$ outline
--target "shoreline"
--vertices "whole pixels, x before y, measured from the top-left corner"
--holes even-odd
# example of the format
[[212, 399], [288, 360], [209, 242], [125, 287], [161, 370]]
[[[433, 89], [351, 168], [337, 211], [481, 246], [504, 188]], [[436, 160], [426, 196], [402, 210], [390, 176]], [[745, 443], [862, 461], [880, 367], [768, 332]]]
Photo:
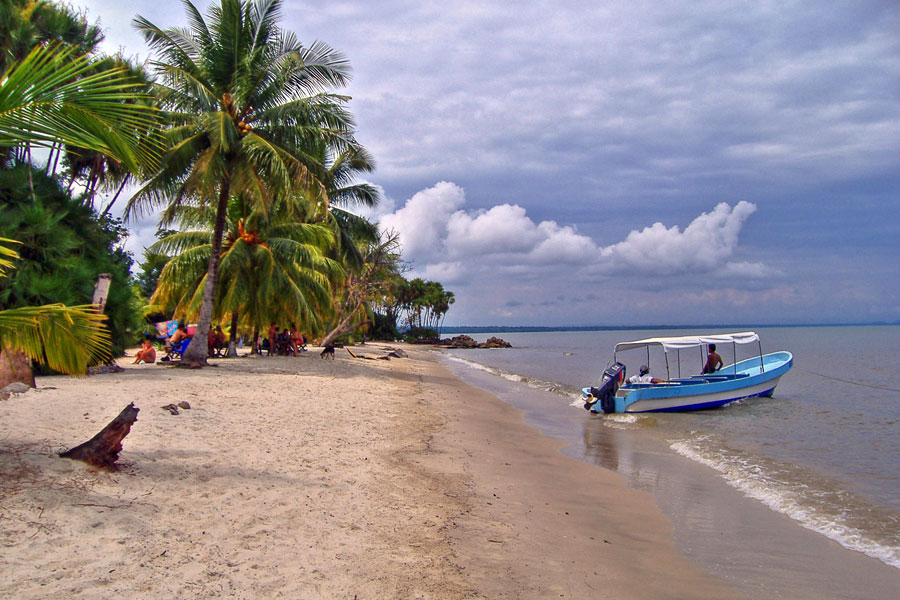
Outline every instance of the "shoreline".
[[633, 426], [627, 419], [620, 420], [588, 417], [580, 408], [574, 409], [555, 394], [498, 376], [490, 370], [468, 367], [468, 363], [450, 360], [451, 371], [466, 381], [495, 394], [515, 410], [524, 412], [524, 420], [545, 436], [559, 441], [563, 454], [626, 477], [630, 487], [652, 495], [656, 504], [673, 524], [677, 547], [689, 560], [751, 598], [782, 597], [796, 599], [831, 597], [865, 600], [894, 597], [900, 581], [900, 571], [875, 558], [845, 547], [736, 489], [712, 469], [679, 454], [656, 431]]
[[[18, 598], [188, 597], [435, 598], [523, 598], [607, 596], [638, 599], [665, 596], [735, 598], [742, 595], [690, 563], [675, 547], [671, 525], [647, 494], [629, 488], [621, 476], [562, 455], [559, 442], [542, 436], [499, 399], [458, 379], [424, 351], [407, 347], [411, 358], [386, 361], [355, 360], [341, 351], [336, 361], [320, 360], [315, 351], [296, 357], [213, 359], [214, 366], [197, 371], [119, 361], [125, 372], [83, 378], [39, 377], [39, 388], [0, 402], [1, 591]], [[132, 400], [142, 410], [120, 453], [120, 471], [106, 474], [54, 455], [91, 437]], [[187, 399], [192, 408], [173, 416], [159, 407]], [[623, 508], [614, 519], [600, 509], [598, 497]], [[370, 343], [360, 351], [374, 357], [384, 346]]]

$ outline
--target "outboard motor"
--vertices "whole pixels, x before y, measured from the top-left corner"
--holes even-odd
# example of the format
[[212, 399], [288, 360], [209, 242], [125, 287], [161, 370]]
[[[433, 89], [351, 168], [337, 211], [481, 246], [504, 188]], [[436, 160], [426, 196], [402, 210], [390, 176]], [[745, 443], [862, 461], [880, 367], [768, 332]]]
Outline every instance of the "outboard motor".
[[604, 413], [608, 414], [614, 412], [615, 408], [615, 397], [620, 385], [624, 382], [626, 369], [625, 364], [616, 362], [607, 367], [600, 379], [599, 387], [590, 387], [590, 395], [594, 400], [585, 402], [584, 408], [588, 410], [592, 410], [597, 402], [599, 402]]

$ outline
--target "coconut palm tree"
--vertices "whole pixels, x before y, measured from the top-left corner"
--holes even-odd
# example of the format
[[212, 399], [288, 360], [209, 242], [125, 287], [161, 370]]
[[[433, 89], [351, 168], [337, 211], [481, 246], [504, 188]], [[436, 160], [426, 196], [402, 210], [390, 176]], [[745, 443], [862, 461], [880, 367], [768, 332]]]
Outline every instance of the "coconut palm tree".
[[[327, 194], [323, 183], [324, 169], [313, 150], [323, 144], [338, 151], [354, 146], [352, 116], [343, 108], [347, 98], [325, 92], [348, 82], [349, 66], [344, 56], [319, 41], [305, 48], [293, 34], [279, 30], [277, 23], [282, 11], [282, 0], [221, 0], [220, 5], [211, 5], [205, 20], [191, 2], [184, 0], [190, 28], [162, 30], [140, 16], [134, 22], [158, 57], [151, 65], [158, 75], [157, 93], [168, 116], [168, 150], [162, 169], [132, 198], [126, 214], [160, 204], [175, 205], [191, 201], [216, 205], [216, 217], [196, 335], [207, 336], [213, 309], [228, 202], [235, 195], [268, 208], [276, 199], [302, 189], [327, 207]], [[199, 344], [191, 346], [183, 360], [194, 365], [206, 364], [206, 352]]]
[[60, 43], [74, 47], [76, 55], [88, 54], [94, 51], [104, 37], [99, 26], [89, 24], [84, 14], [73, 11], [72, 7], [44, 0], [0, 0], [0, 20], [4, 25], [0, 30], [0, 71], [5, 70], [13, 63], [22, 60], [35, 46], [51, 43]]
[[320, 343], [324, 345], [330, 344], [339, 337], [352, 332], [364, 326], [373, 324], [372, 303], [377, 301], [393, 283], [401, 265], [400, 248], [398, 234], [391, 232], [381, 234], [376, 241], [363, 244], [363, 261], [360, 267], [345, 270], [343, 287], [335, 293], [328, 333], [324, 337]]
[[[291, 207], [288, 202], [278, 201], [266, 211], [257, 205], [233, 196], [228, 207], [218, 283], [211, 319], [221, 322], [229, 313], [232, 317], [232, 329], [236, 329], [238, 314], [243, 327], [257, 330], [274, 321], [301, 323], [309, 333], [318, 333], [322, 326], [319, 317], [330, 303], [329, 284], [340, 279], [343, 271], [340, 265], [324, 256], [335, 240], [333, 231], [325, 225], [300, 222], [297, 216], [298, 207]], [[152, 309], [182, 315], [195, 314], [199, 308], [205, 283], [215, 217], [212, 206], [177, 206], [171, 213], [183, 231], [165, 237], [151, 247], [150, 251], [173, 256], [162, 270], [157, 288], [151, 299]]]

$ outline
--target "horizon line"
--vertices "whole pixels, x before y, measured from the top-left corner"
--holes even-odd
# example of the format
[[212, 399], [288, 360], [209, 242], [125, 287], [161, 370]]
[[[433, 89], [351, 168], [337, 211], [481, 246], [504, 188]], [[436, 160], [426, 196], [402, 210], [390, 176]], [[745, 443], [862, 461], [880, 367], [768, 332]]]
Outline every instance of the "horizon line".
[[697, 324], [675, 325], [588, 325], [582, 326], [570, 325], [552, 326], [530, 325], [445, 325], [439, 329], [443, 332], [465, 332], [482, 333], [490, 331], [500, 332], [505, 331], [513, 332], [520, 331], [589, 331], [622, 330], [682, 329], [770, 328], [783, 327], [842, 327], [865, 326], [900, 326], [900, 321], [889, 322], [885, 321], [873, 321], [871, 322], [815, 323], [754, 324]]

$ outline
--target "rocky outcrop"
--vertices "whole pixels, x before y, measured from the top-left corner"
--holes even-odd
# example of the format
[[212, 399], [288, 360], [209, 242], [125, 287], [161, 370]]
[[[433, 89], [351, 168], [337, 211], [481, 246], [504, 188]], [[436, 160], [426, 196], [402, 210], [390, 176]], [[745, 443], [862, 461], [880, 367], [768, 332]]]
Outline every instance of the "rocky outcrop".
[[500, 338], [494, 337], [490, 337], [485, 343], [479, 344], [478, 348], [510, 348], [511, 344]]
[[460, 335], [452, 338], [440, 340], [440, 345], [450, 348], [508, 348], [512, 347], [509, 343], [499, 338], [493, 337], [489, 338], [486, 342], [479, 343], [469, 336], [465, 335]]

